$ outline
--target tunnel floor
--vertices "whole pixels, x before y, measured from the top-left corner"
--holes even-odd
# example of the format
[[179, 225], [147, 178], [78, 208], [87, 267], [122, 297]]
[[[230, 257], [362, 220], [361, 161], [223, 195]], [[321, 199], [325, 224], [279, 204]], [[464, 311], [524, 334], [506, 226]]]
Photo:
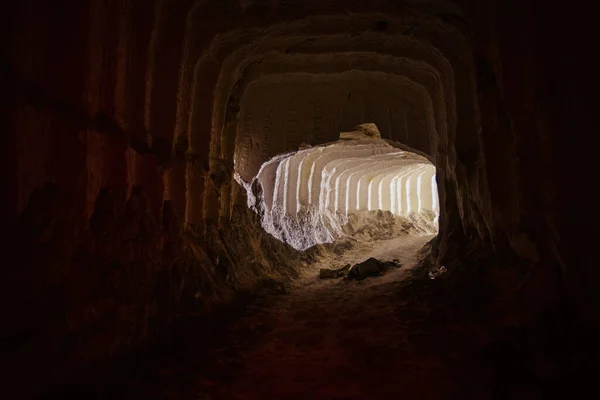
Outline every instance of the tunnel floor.
[[[366, 399], [419, 398], [434, 399], [479, 398], [489, 374], [477, 359], [472, 359], [470, 348], [482, 340], [481, 331], [450, 323], [438, 311], [445, 306], [443, 301], [425, 301], [413, 284], [410, 271], [415, 265], [418, 250], [434, 236], [424, 235], [381, 241], [366, 254], [364, 248], [350, 250], [336, 263], [359, 262], [371, 256], [389, 260], [398, 259], [404, 266], [384, 275], [357, 282], [344, 282], [340, 280], [319, 280], [314, 269], [288, 291], [267, 290], [257, 297], [242, 299], [220, 314], [217, 322], [199, 318], [180, 324], [157, 343], [96, 373], [89, 381], [70, 388], [70, 393], [54, 394], [51, 398], [78, 396], [100, 399]], [[321, 264], [332, 264], [326, 258]]]
[[[410, 368], [411, 351], [406, 327], [409, 321], [402, 316], [403, 307], [414, 308], [408, 299], [403, 303], [396, 302], [398, 291], [415, 263], [415, 254], [432, 236], [408, 237], [398, 248], [398, 240], [381, 241], [370, 255], [382, 259], [398, 259], [405, 266], [383, 276], [350, 283], [337, 280], [320, 280], [311, 273], [283, 299], [258, 309], [239, 323], [237, 336], [243, 336], [246, 329], [264, 329], [253, 346], [241, 346], [239, 355], [244, 364], [229, 385], [219, 389], [223, 398], [248, 399], [293, 399], [320, 398], [324, 399], [393, 398], [393, 392], [406, 385], [414, 386], [415, 375], [420, 380], [424, 371], [436, 366], [436, 362]], [[339, 263], [364, 261], [365, 255], [361, 252], [349, 252]], [[425, 389], [431, 385], [425, 384], [415, 391]]]

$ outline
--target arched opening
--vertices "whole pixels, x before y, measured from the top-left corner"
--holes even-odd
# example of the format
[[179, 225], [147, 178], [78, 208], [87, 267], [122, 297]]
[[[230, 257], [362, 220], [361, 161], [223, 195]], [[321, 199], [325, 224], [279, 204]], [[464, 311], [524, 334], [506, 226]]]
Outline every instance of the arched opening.
[[[355, 131], [341, 133], [338, 141], [315, 146], [307, 146], [296, 151], [276, 156], [263, 163], [256, 175], [248, 182], [241, 177], [246, 172], [236, 166], [235, 179], [246, 191], [248, 207], [260, 215], [262, 227], [271, 235], [298, 250], [304, 251], [313, 246], [350, 238], [359, 232], [371, 232], [364, 240], [380, 240], [384, 237], [391, 238], [437, 234], [440, 209], [434, 165], [426, 157], [399, 147], [398, 143], [382, 139], [376, 124], [360, 124]], [[246, 159], [252, 155], [239, 155], [239, 159]]]

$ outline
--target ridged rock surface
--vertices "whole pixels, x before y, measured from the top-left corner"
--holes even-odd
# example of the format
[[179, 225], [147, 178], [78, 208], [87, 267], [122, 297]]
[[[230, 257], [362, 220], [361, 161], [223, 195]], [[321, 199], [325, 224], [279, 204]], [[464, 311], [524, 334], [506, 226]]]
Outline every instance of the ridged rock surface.
[[[285, 280], [294, 275], [297, 252], [263, 232], [258, 217], [247, 209], [245, 192], [234, 180], [234, 170], [249, 183], [263, 163], [277, 155], [338, 140], [338, 134], [366, 121], [378, 125], [382, 137], [419, 151], [435, 165], [439, 192], [439, 234], [432, 248], [432, 260], [450, 266], [463, 256], [467, 244], [482, 254], [502, 255], [524, 261], [527, 267], [502, 271], [504, 291], [518, 286], [530, 295], [522, 302], [546, 304], [557, 293], [564, 293], [586, 326], [597, 326], [599, 270], [589, 255], [598, 242], [597, 215], [582, 218], [580, 192], [594, 183], [596, 148], [591, 142], [596, 127], [597, 69], [593, 62], [596, 12], [562, 3], [522, 1], [349, 0], [67, 0], [59, 2], [25, 0], [8, 2], [0, 16], [2, 51], [0, 55], [3, 197], [1, 210], [5, 260], [2, 264], [1, 334], [10, 382], [26, 397], [64, 380], [78, 369], [119, 354], [158, 332], [173, 316], [201, 306], [207, 308], [265, 277]], [[532, 279], [519, 286], [521, 273]]]

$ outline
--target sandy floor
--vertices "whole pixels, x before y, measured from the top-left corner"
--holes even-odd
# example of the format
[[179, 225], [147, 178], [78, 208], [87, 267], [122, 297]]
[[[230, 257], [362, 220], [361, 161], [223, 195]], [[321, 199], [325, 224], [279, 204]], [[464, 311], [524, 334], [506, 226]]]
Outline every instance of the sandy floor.
[[[272, 327], [252, 348], [240, 349], [240, 358], [246, 362], [230, 385], [223, 389], [223, 395], [234, 399], [352, 399], [391, 398], [402, 385], [414, 386], [414, 380], [424, 378], [418, 367], [410, 367], [411, 350], [408, 346], [406, 322], [398, 317], [398, 309], [408, 305], [397, 302], [397, 293], [408, 272], [415, 264], [415, 253], [433, 236], [420, 236], [378, 242], [368, 254], [364, 248], [346, 253], [342, 258], [329, 261], [331, 268], [359, 262], [371, 257], [387, 260], [398, 259], [404, 266], [379, 277], [350, 283], [339, 280], [320, 280], [314, 275], [308, 276], [283, 299], [262, 310], [260, 315], [254, 314], [241, 321], [238, 329], [244, 330], [250, 324], [265, 324], [260, 319], [267, 319]], [[420, 390], [426, 391], [428, 385], [421, 385]], [[323, 260], [326, 268], [329, 260]]]
[[[481, 288], [453, 279], [450, 273], [439, 279], [420, 279], [413, 275], [417, 252], [432, 236], [405, 236], [389, 240], [379, 237], [371, 241], [352, 238], [353, 246], [325, 246], [318, 264], [306, 269], [305, 274], [289, 291], [270, 284], [256, 293], [241, 293], [238, 300], [219, 308], [219, 318], [193, 317], [172, 325], [165, 333], [139, 351], [89, 371], [43, 399], [149, 399], [296, 400], [320, 399], [327, 400], [430, 399], [434, 400], [473, 399], [507, 400], [568, 398], [576, 385], [593, 385], [593, 379], [584, 378], [585, 363], [564, 378], [555, 363], [549, 362], [543, 347], [532, 347], [540, 336], [537, 328], [528, 333], [522, 329], [495, 329], [488, 304], [472, 299], [483, 299]], [[363, 261], [370, 257], [386, 260], [399, 260], [403, 267], [363, 281], [321, 280], [317, 278], [319, 268], [336, 268]], [[564, 343], [560, 335], [553, 345]], [[340, 255], [335, 255], [342, 247], [347, 249]]]
[[425, 330], [421, 319], [427, 311], [401, 293], [409, 271], [415, 264], [415, 253], [433, 236], [423, 236], [381, 241], [368, 253], [365, 248], [349, 251], [342, 258], [322, 261], [332, 267], [361, 261], [372, 256], [385, 260], [399, 259], [404, 266], [381, 277], [371, 278], [361, 282], [344, 282], [340, 280], [321, 280], [310, 274], [289, 294], [258, 308], [238, 322], [230, 337], [241, 337], [249, 331], [258, 332], [251, 344], [228, 341], [225, 346], [235, 346], [236, 370], [225, 382], [212, 381], [198, 375], [193, 388], [199, 398], [250, 399], [418, 399], [467, 398], [464, 388], [438, 346], [432, 346], [428, 343], [435, 338]]
[[457, 344], [450, 325], [436, 317], [410, 286], [410, 270], [415, 264], [415, 254], [432, 236], [408, 237], [399, 239], [378, 241], [374, 248], [354, 248], [340, 257], [324, 258], [321, 267], [337, 267], [375, 257], [386, 260], [399, 259], [404, 266], [384, 275], [359, 282], [347, 282], [340, 280], [319, 280], [316, 276], [318, 268], [309, 273], [287, 294], [270, 295], [233, 313], [226, 327], [209, 326], [202, 320], [192, 322], [171, 335], [170, 341], [142, 354], [132, 366], [122, 365], [121, 382], [99, 394], [98, 389], [87, 388], [95, 394], [77, 393], [85, 398], [120, 399], [332, 399], [464, 399], [479, 398], [474, 382], [464, 380], [475, 376], [460, 369], [464, 363], [455, 361]]

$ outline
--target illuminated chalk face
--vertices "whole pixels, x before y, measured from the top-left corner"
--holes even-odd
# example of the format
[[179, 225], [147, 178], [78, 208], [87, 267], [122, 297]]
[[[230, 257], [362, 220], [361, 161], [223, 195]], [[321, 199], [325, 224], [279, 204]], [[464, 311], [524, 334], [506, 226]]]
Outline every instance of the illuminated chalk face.
[[[352, 214], [377, 210], [388, 211], [397, 216], [405, 217], [425, 215], [436, 220], [439, 213], [437, 188], [435, 178], [435, 168], [425, 157], [402, 150], [379, 138], [361, 137], [335, 142], [331, 144], [299, 151], [275, 157], [264, 164], [255, 178], [262, 188], [262, 197], [256, 200], [249, 192], [249, 205], [260, 212], [264, 228], [274, 236], [300, 250], [322, 243], [328, 243], [342, 235], [342, 228]], [[248, 191], [250, 185], [244, 184]]]

